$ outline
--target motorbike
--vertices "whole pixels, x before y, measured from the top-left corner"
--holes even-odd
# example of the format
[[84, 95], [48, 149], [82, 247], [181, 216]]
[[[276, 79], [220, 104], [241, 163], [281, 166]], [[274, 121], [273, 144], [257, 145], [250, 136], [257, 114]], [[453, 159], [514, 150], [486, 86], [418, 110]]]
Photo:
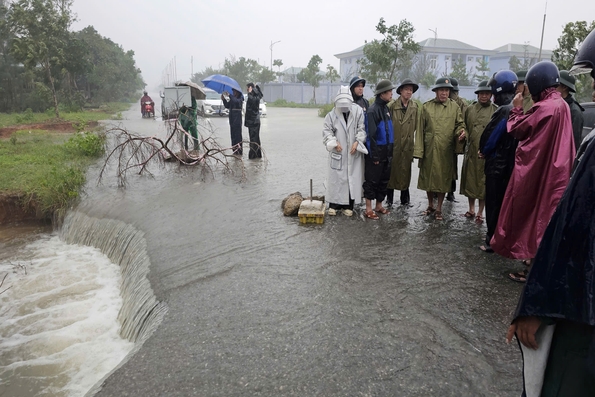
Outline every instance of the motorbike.
[[154, 104], [155, 103], [147, 101], [142, 103], [142, 117], [145, 118], [154, 118], [155, 115]]

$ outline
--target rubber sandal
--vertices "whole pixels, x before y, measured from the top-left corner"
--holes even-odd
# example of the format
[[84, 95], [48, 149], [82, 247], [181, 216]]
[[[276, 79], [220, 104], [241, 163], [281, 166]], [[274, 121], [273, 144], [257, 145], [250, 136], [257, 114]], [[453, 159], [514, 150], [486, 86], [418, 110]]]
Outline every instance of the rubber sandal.
[[482, 251], [486, 253], [493, 253], [494, 251], [490, 246], [482, 245], [478, 248]]
[[463, 216], [467, 218], [473, 218], [475, 217], [475, 213], [474, 213], [467, 211]]
[[429, 206], [426, 210], [422, 212], [422, 215], [426, 216], [431, 214], [435, 212], [436, 211], [435, 208]]
[[482, 216], [478, 215], [475, 218], [475, 223], [478, 224], [482, 224], [484, 220], [484, 218]]
[[522, 271], [514, 273], [510, 273], [508, 274], [508, 278], [515, 282], [524, 283], [526, 282], [528, 272], [525, 270]]
[[435, 220], [441, 221], [443, 220], [443, 216], [441, 211], [435, 211]]
[[376, 209], [375, 212], [378, 212], [382, 214], [386, 215], [390, 214], [390, 210], [389, 212], [386, 208], [382, 207], [381, 209]]
[[373, 211], [365, 211], [364, 213], [365, 217], [374, 220], [378, 220], [379, 218], [377, 214]]

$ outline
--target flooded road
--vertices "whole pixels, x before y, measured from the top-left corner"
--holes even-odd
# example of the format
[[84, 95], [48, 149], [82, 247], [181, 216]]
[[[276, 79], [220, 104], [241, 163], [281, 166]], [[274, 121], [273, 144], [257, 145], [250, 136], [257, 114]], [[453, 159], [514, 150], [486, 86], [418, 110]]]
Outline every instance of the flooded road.
[[[299, 225], [298, 219], [284, 217], [280, 209], [282, 198], [298, 190], [307, 196], [311, 177], [314, 181], [314, 194], [324, 194], [327, 154], [321, 139], [322, 121], [315, 109], [268, 108], [268, 118], [262, 120], [261, 139], [267, 160], [249, 160], [245, 149], [246, 180], [231, 174], [208, 175], [196, 168], [167, 164], [162, 168], [154, 167], [152, 177], [129, 175], [127, 188], [121, 189], [111, 174], [99, 185], [95, 184], [98, 166], [91, 171], [86, 195], [78, 210], [92, 217], [126, 222], [144, 233], [151, 264], [148, 277], [157, 299], [169, 306], [163, 322], [141, 348], [107, 378], [97, 396], [247, 396], [519, 396], [521, 387], [521, 361], [517, 347], [504, 344], [504, 336], [522, 286], [505, 279], [504, 274], [522, 265], [478, 250], [486, 229], [461, 216], [467, 209], [466, 199], [457, 194], [459, 203], [445, 203], [443, 223], [419, 215], [426, 206], [425, 193], [416, 189], [417, 170], [415, 166], [411, 192], [412, 207], [397, 206], [379, 221], [365, 220], [359, 210], [354, 217], [326, 217], [324, 225]], [[121, 126], [146, 135], [164, 134], [164, 122], [140, 119], [138, 109], [131, 110]], [[230, 144], [228, 119], [210, 118], [222, 143]]]

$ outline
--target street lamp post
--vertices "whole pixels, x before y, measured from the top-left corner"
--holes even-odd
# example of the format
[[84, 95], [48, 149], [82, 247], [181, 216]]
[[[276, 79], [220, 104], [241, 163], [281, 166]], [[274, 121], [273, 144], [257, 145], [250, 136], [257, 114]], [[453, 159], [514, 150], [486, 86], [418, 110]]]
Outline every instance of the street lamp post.
[[278, 43], [281, 41], [272, 42], [272, 39], [271, 41], [270, 47], [271, 57], [271, 64], [270, 62], [271, 71], [273, 71], [273, 58], [272, 54], [273, 52], [273, 48], [274, 44]]

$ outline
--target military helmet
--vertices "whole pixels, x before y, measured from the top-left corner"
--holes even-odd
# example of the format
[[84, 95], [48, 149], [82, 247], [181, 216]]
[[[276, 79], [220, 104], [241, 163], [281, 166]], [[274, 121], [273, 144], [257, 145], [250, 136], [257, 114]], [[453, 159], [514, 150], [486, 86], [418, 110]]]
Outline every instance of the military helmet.
[[413, 93], [414, 93], [419, 89], [419, 85], [414, 82], [410, 79], [406, 79], [402, 81], [402, 82], [397, 88], [396, 92], [400, 95], [401, 94], [401, 90], [404, 86], [409, 85], [411, 85], [413, 88]]
[[547, 88], [559, 85], [560, 75], [557, 67], [553, 62], [547, 61], [540, 61], [534, 65], [528, 70], [525, 82], [527, 85], [532, 96], [538, 96], [541, 92]]
[[389, 91], [390, 91], [397, 87], [389, 80], [386, 79], [382, 80], [376, 85], [376, 89], [374, 93], [376, 95]]
[[491, 88], [492, 94], [495, 96], [500, 94], [509, 93], [514, 93], [516, 89], [517, 83], [519, 80], [518, 76], [513, 72], [509, 70], [502, 70], [494, 74], [494, 75], [490, 80], [488, 84]]
[[527, 70], [521, 70], [517, 72], [516, 73], [518, 80], [519, 83], [524, 83], [526, 78]]
[[593, 30], [585, 39], [578, 50], [577, 54], [575, 58], [573, 67], [571, 68], [570, 73], [574, 75], [575, 74], [590, 73], [591, 77], [595, 78], [595, 30]]
[[366, 80], [358, 76], [354, 76], [351, 80], [349, 86], [350, 90], [361, 82], [365, 87]]
[[490, 94], [492, 90], [491, 88], [488, 84], [488, 82], [489, 81], [485, 80], [479, 83], [477, 88], [474, 93], [477, 94], [478, 94], [481, 92], [490, 92]]
[[451, 77], [450, 79], [453, 87], [453, 91], [459, 92], [459, 84], [457, 79]]
[[560, 73], [560, 84], [561, 84], [567, 87], [571, 92], [576, 93], [575, 83], [576, 81], [575, 77], [570, 75], [568, 71], [564, 70], [560, 70], [559, 75]]
[[442, 77], [437, 79], [435, 85], [432, 89], [432, 91], [436, 91], [439, 88], [448, 88], [452, 90], [453, 89], [453, 85], [451, 83], [451, 79], [448, 77]]

